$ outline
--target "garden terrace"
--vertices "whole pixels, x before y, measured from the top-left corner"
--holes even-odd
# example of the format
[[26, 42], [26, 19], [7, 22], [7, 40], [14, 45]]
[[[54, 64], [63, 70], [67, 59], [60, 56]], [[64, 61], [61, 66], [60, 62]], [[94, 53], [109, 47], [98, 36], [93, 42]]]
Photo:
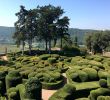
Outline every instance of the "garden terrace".
[[[110, 80], [109, 74], [110, 64], [109, 65], [110, 58], [105, 57], [101, 56], [98, 55], [81, 57], [82, 56], [70, 57], [64, 56], [57, 54], [41, 54], [34, 56], [30, 56], [28, 55], [20, 56], [18, 52], [17, 54], [11, 54], [7, 55], [8, 59], [8, 61], [0, 60], [0, 83], [1, 91], [0, 89], [1, 98], [5, 98], [5, 94], [7, 94], [8, 99], [18, 100], [13, 98], [19, 98], [19, 100], [22, 100], [22, 98], [25, 98], [25, 92], [26, 90], [25, 85], [33, 78], [37, 79], [42, 85], [42, 89], [54, 91], [57, 91], [50, 98], [50, 100], [58, 100], [57, 96], [63, 98], [60, 100], [82, 100], [80, 99], [89, 100], [96, 100], [96, 98], [100, 100], [100, 98], [109, 98], [109, 94]], [[106, 92], [95, 92], [96, 94], [98, 93], [98, 97], [94, 97], [94, 90], [95, 91], [101, 91], [103, 90]], [[62, 90], [63, 95], [59, 95]], [[66, 86], [65, 87], [66, 84], [71, 84]], [[29, 86], [28, 89], [31, 85], [27, 85]], [[73, 89], [71, 88], [74, 87]]]

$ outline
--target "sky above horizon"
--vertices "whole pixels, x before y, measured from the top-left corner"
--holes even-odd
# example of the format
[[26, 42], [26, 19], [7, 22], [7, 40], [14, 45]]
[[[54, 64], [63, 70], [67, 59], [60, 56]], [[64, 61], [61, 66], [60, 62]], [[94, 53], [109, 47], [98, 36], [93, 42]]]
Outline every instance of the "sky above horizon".
[[41, 6], [51, 4], [55, 6], [61, 6], [62, 9], [64, 9], [65, 13], [64, 15], [69, 17], [70, 19], [70, 27], [72, 28], [89, 29], [102, 29], [100, 30], [106, 29], [110, 30], [110, 0], [1, 0], [0, 3], [0, 26], [14, 26], [14, 22], [18, 21], [17, 20], [17, 17], [15, 15], [20, 9], [19, 5], [24, 5], [26, 9], [32, 9], [37, 7], [37, 5]]

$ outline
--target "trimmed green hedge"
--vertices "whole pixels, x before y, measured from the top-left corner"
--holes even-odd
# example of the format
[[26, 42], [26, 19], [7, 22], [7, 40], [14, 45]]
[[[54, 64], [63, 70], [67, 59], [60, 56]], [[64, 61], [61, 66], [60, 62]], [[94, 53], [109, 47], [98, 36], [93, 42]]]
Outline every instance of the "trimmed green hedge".
[[58, 89], [63, 86], [63, 80], [61, 80], [59, 81], [51, 83], [53, 82], [50, 83], [46, 82], [40, 82], [42, 83], [42, 87], [43, 89], [47, 89], [51, 90], [54, 89]]
[[18, 71], [10, 71], [6, 77], [6, 89], [8, 89], [12, 87], [17, 87], [15, 86], [19, 84], [22, 83], [22, 78]]
[[76, 90], [75, 86], [72, 84], [67, 84], [62, 88], [60, 89], [52, 95], [49, 99], [50, 100], [73, 100], [71, 99], [75, 96], [73, 95]]
[[93, 90], [91, 91], [89, 96], [90, 100], [97, 100], [98, 96], [106, 95], [110, 95], [110, 89], [106, 88], [99, 88], [95, 90]]
[[48, 58], [48, 62], [51, 64], [56, 63], [56, 58]]
[[38, 79], [34, 77], [33, 77], [29, 79], [28, 80], [25, 84], [26, 93], [26, 97], [29, 99], [41, 100], [42, 98], [42, 94], [41, 96], [42, 92], [42, 85]]
[[19, 92], [17, 88], [15, 87], [11, 87], [13, 88], [10, 88], [7, 90], [8, 100], [20, 100]]
[[103, 70], [99, 70], [101, 71], [98, 71], [98, 75], [100, 79], [107, 79], [108, 74], [109, 75], [107, 71]]
[[82, 70], [88, 74], [88, 78], [91, 80], [97, 80], [98, 76], [97, 71], [95, 69], [91, 68], [85, 68]]
[[80, 77], [81, 82], [85, 82], [88, 81], [88, 74], [86, 72], [82, 71], [78, 71], [79, 79]]
[[[0, 93], [5, 94], [6, 90], [6, 87], [5, 78], [7, 74], [7, 71], [0, 71], [0, 81], [2, 81], [3, 86], [2, 84], [3, 88], [1, 92], [0, 90]], [[0, 86], [1, 86], [1, 85], [0, 84]]]
[[107, 85], [110, 89], [110, 75], [108, 75], [107, 78]]
[[107, 85], [107, 80], [103, 79], [101, 79], [99, 80], [99, 84], [101, 87], [105, 87], [106, 89]]
[[25, 86], [22, 84], [20, 84], [15, 87], [19, 90], [20, 100], [26, 100], [26, 97], [25, 92], [26, 94]]
[[42, 60], [46, 60], [52, 55], [48, 54], [42, 54], [44, 55], [40, 55], [39, 58]]
[[110, 100], [110, 96], [98, 96], [97, 100]]

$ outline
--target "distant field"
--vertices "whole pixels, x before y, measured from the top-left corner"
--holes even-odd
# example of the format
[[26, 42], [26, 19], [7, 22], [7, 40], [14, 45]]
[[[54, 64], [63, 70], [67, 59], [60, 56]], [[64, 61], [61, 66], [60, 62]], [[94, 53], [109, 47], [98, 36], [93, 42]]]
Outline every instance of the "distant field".
[[0, 53], [4, 53], [5, 52], [5, 48], [7, 48], [7, 52], [15, 52], [20, 50], [19, 47], [18, 49], [16, 45], [4, 44], [0, 44]]

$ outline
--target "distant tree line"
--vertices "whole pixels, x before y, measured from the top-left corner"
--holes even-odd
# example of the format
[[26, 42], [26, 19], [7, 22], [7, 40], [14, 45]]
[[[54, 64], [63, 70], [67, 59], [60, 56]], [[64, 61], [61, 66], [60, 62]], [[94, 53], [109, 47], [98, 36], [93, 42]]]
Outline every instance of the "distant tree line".
[[89, 51], [95, 53], [93, 54], [99, 53], [103, 53], [106, 49], [106, 48], [110, 46], [110, 31], [97, 31], [99, 32], [90, 33], [92, 34], [87, 34], [86, 39], [86, 44], [87, 48]]
[[15, 15], [19, 18], [18, 19], [15, 23], [15, 30], [16, 30], [13, 37], [16, 41], [17, 46], [22, 45], [22, 53], [23, 55], [24, 51], [25, 42], [27, 42], [29, 46], [29, 52], [31, 55], [32, 43], [33, 39], [37, 38], [37, 39], [45, 41], [45, 50], [50, 52], [51, 50], [51, 42], [54, 41], [54, 46], [59, 38], [61, 43], [60, 47], [62, 48], [63, 43], [62, 40], [65, 39], [69, 39], [68, 29], [69, 23], [69, 18], [66, 16], [62, 17], [63, 13], [64, 15], [64, 10], [59, 7], [55, 7], [51, 5], [46, 5], [48, 6], [37, 6], [37, 8], [28, 10], [26, 10], [24, 6], [20, 6], [20, 11]]

